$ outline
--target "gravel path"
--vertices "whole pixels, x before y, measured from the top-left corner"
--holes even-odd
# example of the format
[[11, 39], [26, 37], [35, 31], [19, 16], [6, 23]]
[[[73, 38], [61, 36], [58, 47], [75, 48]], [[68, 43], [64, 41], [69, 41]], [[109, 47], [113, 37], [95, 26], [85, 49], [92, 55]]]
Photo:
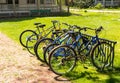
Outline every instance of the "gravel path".
[[39, 66], [41, 65], [40, 61], [37, 60], [36, 57], [30, 57], [30, 55], [27, 51], [23, 50], [22, 46], [17, 45], [17, 44], [5, 35], [1, 33], [0, 34], [0, 83], [69, 83], [71, 82], [66, 79], [61, 77], [60, 77], [56, 75], [52, 72], [48, 70], [48, 67], [43, 66]]

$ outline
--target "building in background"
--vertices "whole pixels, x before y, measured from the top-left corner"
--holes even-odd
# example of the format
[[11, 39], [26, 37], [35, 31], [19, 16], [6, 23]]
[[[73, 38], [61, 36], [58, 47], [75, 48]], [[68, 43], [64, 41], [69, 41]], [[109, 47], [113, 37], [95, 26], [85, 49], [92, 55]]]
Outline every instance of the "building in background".
[[118, 7], [119, 6], [120, 8], [120, 0], [95, 0], [95, 5], [99, 3], [100, 3], [104, 6], [107, 7]]
[[11, 16], [15, 15], [18, 16], [30, 15], [32, 9], [34, 12], [34, 10], [36, 11], [39, 10], [37, 11], [42, 10], [50, 10], [52, 12], [60, 12], [61, 10], [60, 9], [60, 5], [58, 4], [59, 0], [0, 0], [0, 17]]

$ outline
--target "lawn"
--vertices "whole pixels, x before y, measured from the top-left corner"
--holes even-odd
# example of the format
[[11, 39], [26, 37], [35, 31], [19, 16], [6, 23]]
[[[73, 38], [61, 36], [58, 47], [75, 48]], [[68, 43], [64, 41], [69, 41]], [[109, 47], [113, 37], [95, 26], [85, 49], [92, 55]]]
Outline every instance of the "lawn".
[[[117, 43], [115, 47], [115, 55], [114, 66], [116, 67], [114, 71], [110, 72], [97, 72], [96, 69], [90, 66], [88, 69], [85, 69], [81, 66], [77, 66], [71, 74], [66, 75], [66, 77], [72, 81], [74, 83], [78, 83], [82, 82], [87, 83], [120, 83], [120, 13], [97, 13], [77, 11], [78, 12], [73, 12], [75, 13], [69, 16], [65, 16], [51, 17], [36, 17], [20, 18], [2, 19], [0, 19], [0, 32], [4, 33], [10, 37], [11, 38], [18, 43], [19, 43], [19, 36], [22, 31], [28, 29], [34, 29], [35, 26], [33, 25], [35, 22], [39, 22], [44, 23], [48, 26], [45, 27], [47, 28], [51, 26], [52, 26], [51, 20], [59, 20], [61, 22], [65, 22], [73, 25], [74, 24], [81, 26], [81, 27], [86, 26], [94, 28], [96, 28], [102, 25], [104, 27], [104, 31], [101, 33], [101, 37], [112, 40], [117, 41]], [[76, 65], [81, 65], [78, 61], [78, 64]]]

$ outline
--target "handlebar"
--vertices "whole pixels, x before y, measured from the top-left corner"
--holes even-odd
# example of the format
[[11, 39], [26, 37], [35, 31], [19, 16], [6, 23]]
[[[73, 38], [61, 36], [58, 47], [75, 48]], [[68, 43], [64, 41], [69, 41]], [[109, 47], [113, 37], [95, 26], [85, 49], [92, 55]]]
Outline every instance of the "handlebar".
[[79, 32], [81, 30], [85, 30], [85, 28], [81, 28], [80, 26], [67, 24], [68, 23], [61, 23], [69, 27], [70, 31], [71, 29], [75, 30], [73, 29], [79, 29]]
[[72, 25], [65, 23], [61, 23], [69, 27], [69, 30], [72, 26]]
[[101, 33], [101, 30], [104, 28], [101, 26], [95, 30], [95, 32], [97, 35], [100, 31]]
[[85, 27], [81, 28], [80, 26], [74, 25], [73, 27], [77, 29], [79, 29], [79, 31], [83, 30], [86, 31], [86, 28]]
[[96, 31], [95, 32], [95, 34], [97, 34], [103, 30], [104, 29], [101, 25], [100, 27], [95, 29], [88, 27], [83, 27], [81, 28], [80, 26], [67, 24], [68, 23], [61, 23], [69, 27], [70, 31], [71, 29], [75, 30], [73, 29], [78, 29], [80, 33], [81, 30], [87, 31], [87, 29], [92, 30]]
[[91, 30], [94, 30], [97, 35], [100, 31], [101, 33], [101, 30], [104, 28], [101, 26], [98, 28], [94, 29], [88, 27], [84, 27], [87, 31], [87, 29]]
[[33, 24], [37, 26], [42, 23], [38, 22], [35, 22], [37, 23], [35, 23]]

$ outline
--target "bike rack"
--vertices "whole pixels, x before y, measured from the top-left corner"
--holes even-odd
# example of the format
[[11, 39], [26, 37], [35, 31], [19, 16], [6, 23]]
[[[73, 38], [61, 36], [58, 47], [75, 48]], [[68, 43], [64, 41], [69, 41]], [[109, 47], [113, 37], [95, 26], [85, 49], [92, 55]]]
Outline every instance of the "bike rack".
[[[109, 67], [111, 66], [113, 70], [114, 61], [115, 51], [115, 45], [118, 43], [116, 41], [108, 40], [109, 39], [100, 38], [101, 43], [102, 42], [105, 42], [111, 45], [113, 50], [110, 55], [111, 57], [112, 55], [113, 59], [111, 65]], [[93, 36], [87, 34], [83, 34], [84, 37], [88, 38], [88, 40], [92, 38]], [[104, 67], [101, 69], [104, 70]]]

